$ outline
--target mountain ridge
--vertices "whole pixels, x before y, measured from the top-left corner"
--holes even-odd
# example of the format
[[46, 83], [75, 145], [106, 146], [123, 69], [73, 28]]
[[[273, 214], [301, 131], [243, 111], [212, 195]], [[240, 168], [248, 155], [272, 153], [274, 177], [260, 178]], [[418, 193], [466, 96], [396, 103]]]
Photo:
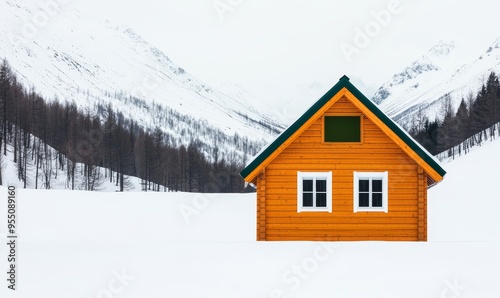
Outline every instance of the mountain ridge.
[[440, 42], [411, 64], [395, 75], [378, 89], [372, 100], [380, 105], [381, 109], [397, 121], [405, 125], [413, 121], [414, 115], [420, 111], [431, 120], [439, 118], [440, 108], [444, 99], [449, 95], [452, 99], [453, 107], [457, 109], [460, 101], [467, 98], [471, 93], [475, 94], [481, 87], [490, 73], [500, 71], [500, 37], [488, 47], [485, 52], [472, 61], [464, 64], [456, 55], [457, 47], [453, 41], [447, 42]]
[[[236, 134], [247, 137], [256, 143], [265, 143], [284, 127], [270, 111], [264, 111], [244, 100], [231, 98], [222, 92], [204, 83], [173, 62], [163, 51], [151, 44], [130, 28], [123, 26], [115, 26], [104, 20], [83, 14], [75, 9], [67, 8], [51, 18], [45, 26], [39, 27], [33, 36], [26, 36], [24, 28], [40, 8], [27, 1], [6, 1], [0, 3], [0, 8], [6, 20], [0, 28], [0, 38], [9, 42], [0, 44], [0, 58], [6, 58], [15, 73], [25, 86], [34, 89], [48, 100], [71, 101], [77, 102], [80, 109], [96, 113], [96, 105], [111, 105], [117, 113], [122, 113], [126, 118], [135, 120], [147, 129], [152, 130], [156, 127], [154, 119], [160, 115], [147, 113], [153, 110], [156, 104], [207, 123], [230, 137]], [[190, 140], [182, 136], [187, 128], [178, 129], [164, 129], [186, 145]], [[140, 101], [142, 106], [137, 107], [124, 104], [125, 99]], [[216, 146], [200, 137], [209, 146]]]

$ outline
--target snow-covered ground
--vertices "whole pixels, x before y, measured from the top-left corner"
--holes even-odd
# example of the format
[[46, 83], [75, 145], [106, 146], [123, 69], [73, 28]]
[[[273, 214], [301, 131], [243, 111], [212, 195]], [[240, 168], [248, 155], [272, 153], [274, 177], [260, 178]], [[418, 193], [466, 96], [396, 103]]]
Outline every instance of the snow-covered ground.
[[499, 192], [500, 182], [500, 139], [483, 143], [481, 147], [475, 147], [470, 153], [450, 162], [444, 166], [448, 173], [442, 183], [431, 189], [429, 194], [428, 211], [430, 226], [429, 241], [495, 241], [500, 242], [500, 217], [498, 213], [500, 209], [500, 196]]
[[[448, 174], [443, 182], [429, 191], [429, 242], [255, 242], [255, 196], [250, 194], [122, 193], [110, 193], [28, 190], [19, 190], [18, 292], [7, 291], [7, 245], [0, 245], [0, 297], [222, 297], [455, 297], [498, 297], [500, 293], [500, 197], [497, 190], [500, 179], [500, 140], [488, 144], [464, 157], [445, 165]], [[7, 188], [0, 188], [0, 232], [5, 243]]]

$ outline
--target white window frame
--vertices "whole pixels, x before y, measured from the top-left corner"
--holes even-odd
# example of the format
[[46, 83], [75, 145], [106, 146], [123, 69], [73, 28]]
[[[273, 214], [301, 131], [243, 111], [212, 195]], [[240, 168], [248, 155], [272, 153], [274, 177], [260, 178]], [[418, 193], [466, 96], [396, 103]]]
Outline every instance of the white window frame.
[[[302, 172], [298, 171], [297, 174], [297, 212], [327, 212], [332, 213], [332, 172]], [[315, 182], [317, 178], [326, 179], [326, 207], [303, 207], [303, 179], [313, 179]], [[313, 201], [315, 205], [316, 199], [316, 184], [317, 183], [313, 182]]]
[[[383, 212], [388, 213], [388, 172], [358, 172], [354, 171], [354, 213], [361, 212]], [[382, 207], [359, 207], [359, 179], [370, 179], [369, 188], [369, 198], [370, 206], [372, 203], [372, 184], [371, 182], [373, 178], [378, 179], [382, 178]]]

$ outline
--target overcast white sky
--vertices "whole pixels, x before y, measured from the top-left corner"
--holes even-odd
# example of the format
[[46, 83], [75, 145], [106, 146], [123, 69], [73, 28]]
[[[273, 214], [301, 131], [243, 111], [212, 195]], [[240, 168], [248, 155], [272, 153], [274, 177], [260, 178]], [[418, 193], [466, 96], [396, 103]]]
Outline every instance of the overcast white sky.
[[[161, 49], [177, 64], [201, 79], [214, 85], [227, 80], [239, 83], [250, 88], [257, 88], [271, 82], [296, 84], [318, 82], [335, 84], [343, 74], [353, 77], [358, 77], [367, 82], [378, 86], [441, 40], [454, 40], [463, 52], [463, 63], [470, 62], [484, 52], [495, 39], [500, 36], [500, 29], [498, 25], [500, 2], [490, 0], [458, 1], [402, 0], [398, 1], [386, 0], [335, 1], [329, 0], [133, 0], [111, 1], [93, 0], [71, 0], [70, 5], [91, 14], [108, 19], [112, 22], [129, 26]], [[367, 46], [351, 56], [352, 61], [348, 62], [341, 49], [341, 43], [347, 43], [355, 46], [356, 28], [364, 32], [367, 25], [371, 28], [373, 37]], [[387, 10], [389, 5], [398, 5], [397, 12], [392, 14], [390, 22], [377, 33], [372, 12]], [[231, 5], [232, 10], [225, 12], [222, 19], [213, 5], [222, 4]]]

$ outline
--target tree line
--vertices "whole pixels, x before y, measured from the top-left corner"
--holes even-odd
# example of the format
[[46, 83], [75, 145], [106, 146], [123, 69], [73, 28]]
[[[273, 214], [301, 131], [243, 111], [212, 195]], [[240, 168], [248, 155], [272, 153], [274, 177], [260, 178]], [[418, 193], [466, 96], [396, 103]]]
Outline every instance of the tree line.
[[[104, 107], [100, 106], [100, 113], [95, 113], [80, 111], [75, 103], [61, 102], [57, 100], [47, 101], [33, 90], [26, 90], [12, 71], [7, 61], [3, 60], [0, 70], [0, 157], [7, 156], [7, 150], [11, 147], [13, 159], [17, 169], [17, 175], [24, 187], [44, 188], [49, 189], [60, 174], [65, 176], [66, 188], [73, 189], [98, 190], [103, 181], [107, 179], [117, 185], [121, 192], [131, 186], [126, 176], [133, 176], [142, 179], [142, 190], [147, 191], [229, 192], [249, 191], [239, 174], [244, 162], [239, 155], [233, 151], [223, 153], [215, 146], [207, 157], [207, 150], [201, 141], [193, 138], [188, 145], [172, 144], [173, 137], [159, 128], [147, 130], [132, 120], [126, 119], [119, 113], [115, 113], [110, 105]], [[259, 149], [247, 144], [243, 138], [235, 136], [234, 141], [245, 150], [255, 151]], [[3, 184], [2, 172], [0, 168], [0, 184]]]
[[420, 111], [415, 116], [409, 129], [410, 134], [429, 151], [432, 155], [445, 154], [452, 158], [457, 154], [467, 153], [471, 147], [480, 144], [488, 139], [492, 139], [500, 135], [500, 83], [498, 77], [493, 71], [476, 95], [470, 93], [467, 97], [462, 99], [456, 112], [449, 94], [443, 98], [440, 113], [441, 119], [430, 120]]

